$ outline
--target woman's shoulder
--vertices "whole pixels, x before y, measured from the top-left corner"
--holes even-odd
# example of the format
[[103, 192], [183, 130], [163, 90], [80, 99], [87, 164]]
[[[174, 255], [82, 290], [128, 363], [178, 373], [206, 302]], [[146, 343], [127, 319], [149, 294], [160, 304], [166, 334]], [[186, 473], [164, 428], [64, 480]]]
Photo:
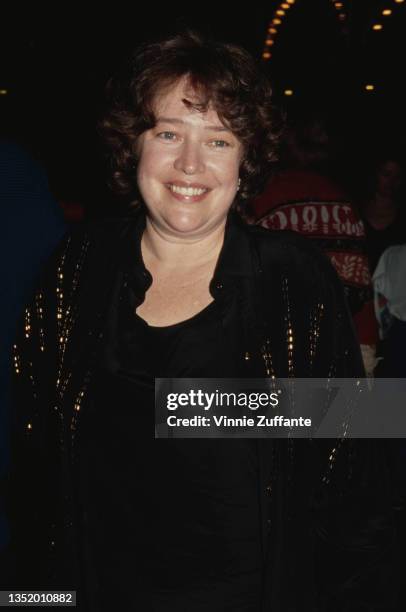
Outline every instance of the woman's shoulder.
[[134, 217], [107, 217], [99, 219], [84, 221], [71, 228], [65, 235], [64, 242], [70, 245], [70, 248], [80, 247], [84, 242], [88, 242], [90, 246], [96, 247], [101, 241], [105, 243], [112, 242], [120, 237], [125, 230], [134, 222]]
[[124, 237], [134, 223], [134, 219], [129, 217], [123, 218], [112, 217], [82, 222], [68, 229], [53, 253], [44, 266], [38, 278], [37, 288], [42, 290], [45, 294], [54, 292], [55, 284], [62, 285], [67, 288], [88, 277], [92, 277], [96, 270], [101, 270], [108, 267], [113, 261], [115, 255], [122, 246]]
[[123, 237], [134, 224], [134, 217], [128, 217], [122, 218], [112, 217], [94, 220], [84, 221], [68, 229], [55, 252], [53, 260], [55, 264], [58, 259], [62, 259], [66, 264], [70, 261], [72, 262], [87, 255], [97, 254], [98, 256], [102, 254], [107, 255], [110, 251], [114, 252], [116, 245], [121, 243]]
[[327, 255], [313, 243], [313, 241], [295, 232], [286, 230], [273, 230], [255, 225], [247, 226], [247, 230], [259, 255], [264, 272], [273, 270], [277, 267], [290, 276], [295, 273], [301, 277], [308, 279], [324, 277], [336, 284], [339, 279]]

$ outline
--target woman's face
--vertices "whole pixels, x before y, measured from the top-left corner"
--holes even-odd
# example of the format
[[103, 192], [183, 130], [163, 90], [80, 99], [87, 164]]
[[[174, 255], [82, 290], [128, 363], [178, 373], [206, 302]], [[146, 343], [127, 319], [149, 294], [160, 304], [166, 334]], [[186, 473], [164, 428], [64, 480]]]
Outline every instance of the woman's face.
[[209, 108], [205, 113], [187, 107], [182, 100], [186, 99], [192, 102], [198, 102], [196, 95], [188, 86], [185, 77], [156, 98], [154, 111], [157, 125], [142, 134], [139, 141], [139, 161], [137, 169], [138, 185], [151, 221], [160, 232], [182, 238], [196, 238], [209, 234], [224, 224], [238, 187], [239, 168], [243, 152], [242, 144], [230, 130], [222, 124], [215, 110]]

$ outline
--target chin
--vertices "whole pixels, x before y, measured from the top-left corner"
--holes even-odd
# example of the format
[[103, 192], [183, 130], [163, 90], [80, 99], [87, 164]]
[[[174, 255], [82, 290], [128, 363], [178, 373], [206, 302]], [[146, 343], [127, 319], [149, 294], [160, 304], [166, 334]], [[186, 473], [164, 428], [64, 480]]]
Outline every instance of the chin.
[[184, 221], [180, 222], [171, 220], [172, 221], [166, 221], [165, 225], [171, 232], [180, 235], [190, 235], [198, 233], [206, 228], [208, 224], [204, 221]]
[[204, 228], [207, 227], [209, 220], [200, 214], [191, 214], [188, 212], [177, 212], [173, 211], [174, 213], [163, 216], [161, 220], [161, 224], [163, 223], [170, 230], [179, 234], [195, 233]]

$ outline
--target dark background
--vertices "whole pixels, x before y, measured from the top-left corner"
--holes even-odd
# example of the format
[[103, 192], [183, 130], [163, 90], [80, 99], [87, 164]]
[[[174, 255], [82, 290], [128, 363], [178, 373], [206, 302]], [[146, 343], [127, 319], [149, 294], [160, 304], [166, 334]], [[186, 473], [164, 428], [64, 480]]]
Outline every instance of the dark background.
[[[106, 196], [101, 169], [99, 148], [95, 131], [95, 122], [101, 107], [105, 81], [122, 59], [140, 42], [191, 26], [220, 39], [243, 45], [262, 63], [272, 79], [276, 101], [291, 117], [309, 108], [328, 115], [334, 130], [344, 174], [356, 176], [372, 155], [389, 149], [403, 152], [405, 132], [405, 99], [402, 62], [405, 55], [405, 25], [406, 3], [396, 4], [394, 0], [342, 0], [345, 20], [340, 22], [333, 0], [297, 0], [285, 15], [272, 49], [272, 59], [262, 60], [267, 28], [280, 2], [230, 4], [209, 2], [164, 5], [135, 3], [131, 5], [117, 2], [85, 12], [84, 5], [65, 4], [51, 8], [31, 7], [3, 16], [1, 42], [0, 89], [7, 89], [7, 95], [0, 95], [0, 125], [2, 133], [17, 139], [42, 160], [49, 174], [52, 190], [60, 200], [82, 201], [91, 210], [97, 210]], [[382, 31], [374, 32], [371, 27], [376, 21], [385, 25]], [[391, 17], [380, 17], [383, 8], [392, 8]], [[375, 92], [366, 92], [366, 83], [375, 84]], [[294, 95], [288, 98], [283, 93], [286, 88], [293, 89]]]

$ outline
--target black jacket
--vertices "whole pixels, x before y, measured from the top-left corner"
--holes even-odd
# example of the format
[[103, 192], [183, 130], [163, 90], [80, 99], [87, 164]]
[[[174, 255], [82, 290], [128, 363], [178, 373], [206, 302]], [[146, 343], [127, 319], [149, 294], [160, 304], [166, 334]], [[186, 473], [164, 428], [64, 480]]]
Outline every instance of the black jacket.
[[[108, 220], [85, 226], [67, 237], [45, 271], [31, 306], [27, 308], [15, 352], [14, 468], [10, 481], [10, 514], [14, 524], [14, 538], [9, 557], [10, 586], [29, 588], [77, 588], [81, 581], [76, 542], [80, 535], [80, 518], [77, 514], [74, 494], [75, 438], [87, 400], [87, 392], [115, 279], [130, 244], [141, 235], [145, 221], [142, 211], [131, 218]], [[264, 566], [263, 611], [282, 612], [301, 611], [393, 610], [392, 596], [387, 587], [393, 572], [390, 559], [393, 536], [387, 476], [380, 446], [368, 440], [259, 440], [262, 545]], [[231, 213], [227, 225], [225, 241], [210, 288], [214, 297], [230, 289], [238, 292], [239, 314], [222, 322], [229, 335], [244, 334], [245, 377], [362, 377], [362, 361], [340, 282], [328, 261], [298, 235], [247, 226]]]

